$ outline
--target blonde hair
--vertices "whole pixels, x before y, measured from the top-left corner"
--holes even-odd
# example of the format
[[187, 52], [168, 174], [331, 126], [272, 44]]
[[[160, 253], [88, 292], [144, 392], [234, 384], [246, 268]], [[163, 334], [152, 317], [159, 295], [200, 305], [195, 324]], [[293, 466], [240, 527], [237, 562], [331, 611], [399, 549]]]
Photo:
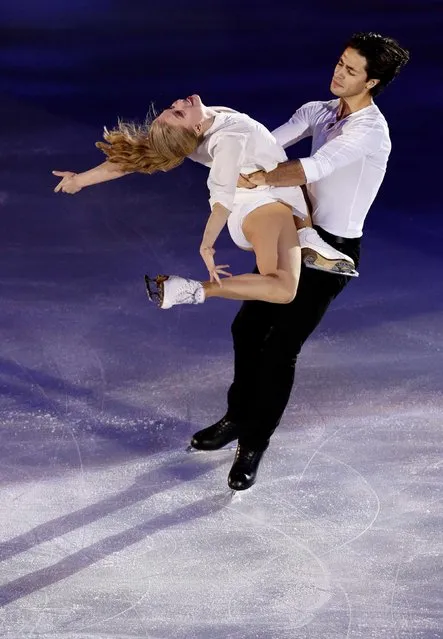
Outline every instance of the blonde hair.
[[180, 165], [188, 155], [195, 151], [201, 141], [201, 137], [191, 129], [180, 126], [172, 126], [149, 115], [143, 124], [139, 124], [119, 120], [117, 126], [109, 132], [105, 127], [103, 135], [105, 142], [96, 142], [96, 146], [107, 156], [108, 161], [118, 164], [122, 171], [146, 173], [150, 174], [160, 171], [168, 171]]

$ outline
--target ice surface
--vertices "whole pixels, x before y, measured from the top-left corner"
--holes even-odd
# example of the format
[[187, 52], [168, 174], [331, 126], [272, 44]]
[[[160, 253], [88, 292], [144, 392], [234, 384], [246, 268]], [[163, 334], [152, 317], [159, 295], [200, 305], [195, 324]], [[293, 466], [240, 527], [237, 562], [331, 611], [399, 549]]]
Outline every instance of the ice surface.
[[[79, 124], [13, 105], [26, 143], [11, 130], [0, 142], [5, 163], [2, 169], [1, 299], [0, 554], [0, 635], [5, 638], [293, 639], [394, 639], [436, 639], [442, 636], [441, 551], [442, 300], [440, 278], [442, 260], [438, 234], [391, 214], [391, 227], [371, 227], [366, 237], [360, 278], [341, 295], [301, 355], [293, 399], [263, 461], [256, 486], [232, 502], [225, 482], [234, 453], [186, 454], [190, 434], [222, 416], [232, 368], [229, 326], [238, 305], [220, 300], [202, 307], [178, 308], [166, 313], [148, 306], [143, 287], [144, 270], [202, 274], [197, 244], [207, 209], [203, 173], [193, 165], [154, 180], [133, 176], [71, 196], [54, 196], [51, 169], [82, 169], [100, 158], [89, 150], [96, 132]], [[225, 238], [219, 250], [236, 271], [251, 267], [250, 257], [239, 253]], [[28, 115], [33, 127], [22, 131]]]

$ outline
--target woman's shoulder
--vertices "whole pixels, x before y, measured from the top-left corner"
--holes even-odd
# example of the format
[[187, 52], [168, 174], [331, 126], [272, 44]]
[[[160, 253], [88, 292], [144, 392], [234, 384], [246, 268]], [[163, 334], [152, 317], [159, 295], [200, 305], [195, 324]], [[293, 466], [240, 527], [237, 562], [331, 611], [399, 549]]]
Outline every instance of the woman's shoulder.
[[247, 114], [236, 111], [232, 109], [223, 108], [223, 110], [217, 111], [214, 123], [209, 132], [211, 136], [218, 136], [229, 133], [232, 134], [250, 134], [256, 127], [256, 123]]
[[240, 113], [236, 110], [228, 107], [222, 106], [211, 106], [210, 108], [220, 113]]

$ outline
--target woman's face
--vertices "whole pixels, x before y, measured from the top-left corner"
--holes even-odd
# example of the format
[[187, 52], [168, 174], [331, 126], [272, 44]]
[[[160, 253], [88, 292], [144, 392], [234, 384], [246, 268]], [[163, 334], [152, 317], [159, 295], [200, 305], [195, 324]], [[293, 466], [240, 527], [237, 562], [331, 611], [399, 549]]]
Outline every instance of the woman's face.
[[178, 99], [167, 109], [166, 109], [158, 116], [158, 120], [173, 126], [179, 126], [194, 130], [198, 133], [200, 132], [201, 124], [205, 116], [204, 110], [205, 108], [199, 96], [195, 94], [183, 99]]

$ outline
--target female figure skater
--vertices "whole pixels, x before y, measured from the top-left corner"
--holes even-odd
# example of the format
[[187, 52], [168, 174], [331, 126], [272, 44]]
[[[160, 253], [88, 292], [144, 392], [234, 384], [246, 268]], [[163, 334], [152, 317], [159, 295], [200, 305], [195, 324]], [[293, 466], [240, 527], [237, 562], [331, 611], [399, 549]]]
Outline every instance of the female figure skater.
[[[276, 303], [290, 303], [296, 295], [301, 262], [300, 245], [296, 224], [300, 227], [302, 246], [308, 253], [314, 250], [324, 257], [325, 271], [357, 276], [352, 259], [317, 238], [315, 248], [303, 242], [303, 228], [311, 226], [301, 187], [280, 187], [260, 186], [253, 189], [237, 188], [238, 177], [260, 170], [270, 171], [287, 159], [285, 152], [266, 128], [246, 115], [226, 108], [205, 106], [197, 94], [184, 99], [179, 99], [152, 121], [143, 125], [120, 123], [116, 129], [104, 133], [105, 141], [96, 144], [109, 158], [105, 163], [81, 174], [53, 171], [62, 178], [55, 191], [74, 193], [86, 186], [116, 178], [132, 172], [151, 173], [170, 170], [181, 164], [186, 157], [210, 167], [208, 182], [211, 210], [199, 251], [210, 274], [206, 283], [175, 276], [146, 277], [148, 297], [164, 309], [183, 303], [201, 303], [211, 296], [240, 300], [258, 300]], [[226, 269], [229, 265], [216, 265], [214, 259], [214, 244], [226, 222], [233, 242], [243, 250], [254, 250], [259, 273], [231, 276]], [[220, 280], [221, 275], [229, 276]]]

